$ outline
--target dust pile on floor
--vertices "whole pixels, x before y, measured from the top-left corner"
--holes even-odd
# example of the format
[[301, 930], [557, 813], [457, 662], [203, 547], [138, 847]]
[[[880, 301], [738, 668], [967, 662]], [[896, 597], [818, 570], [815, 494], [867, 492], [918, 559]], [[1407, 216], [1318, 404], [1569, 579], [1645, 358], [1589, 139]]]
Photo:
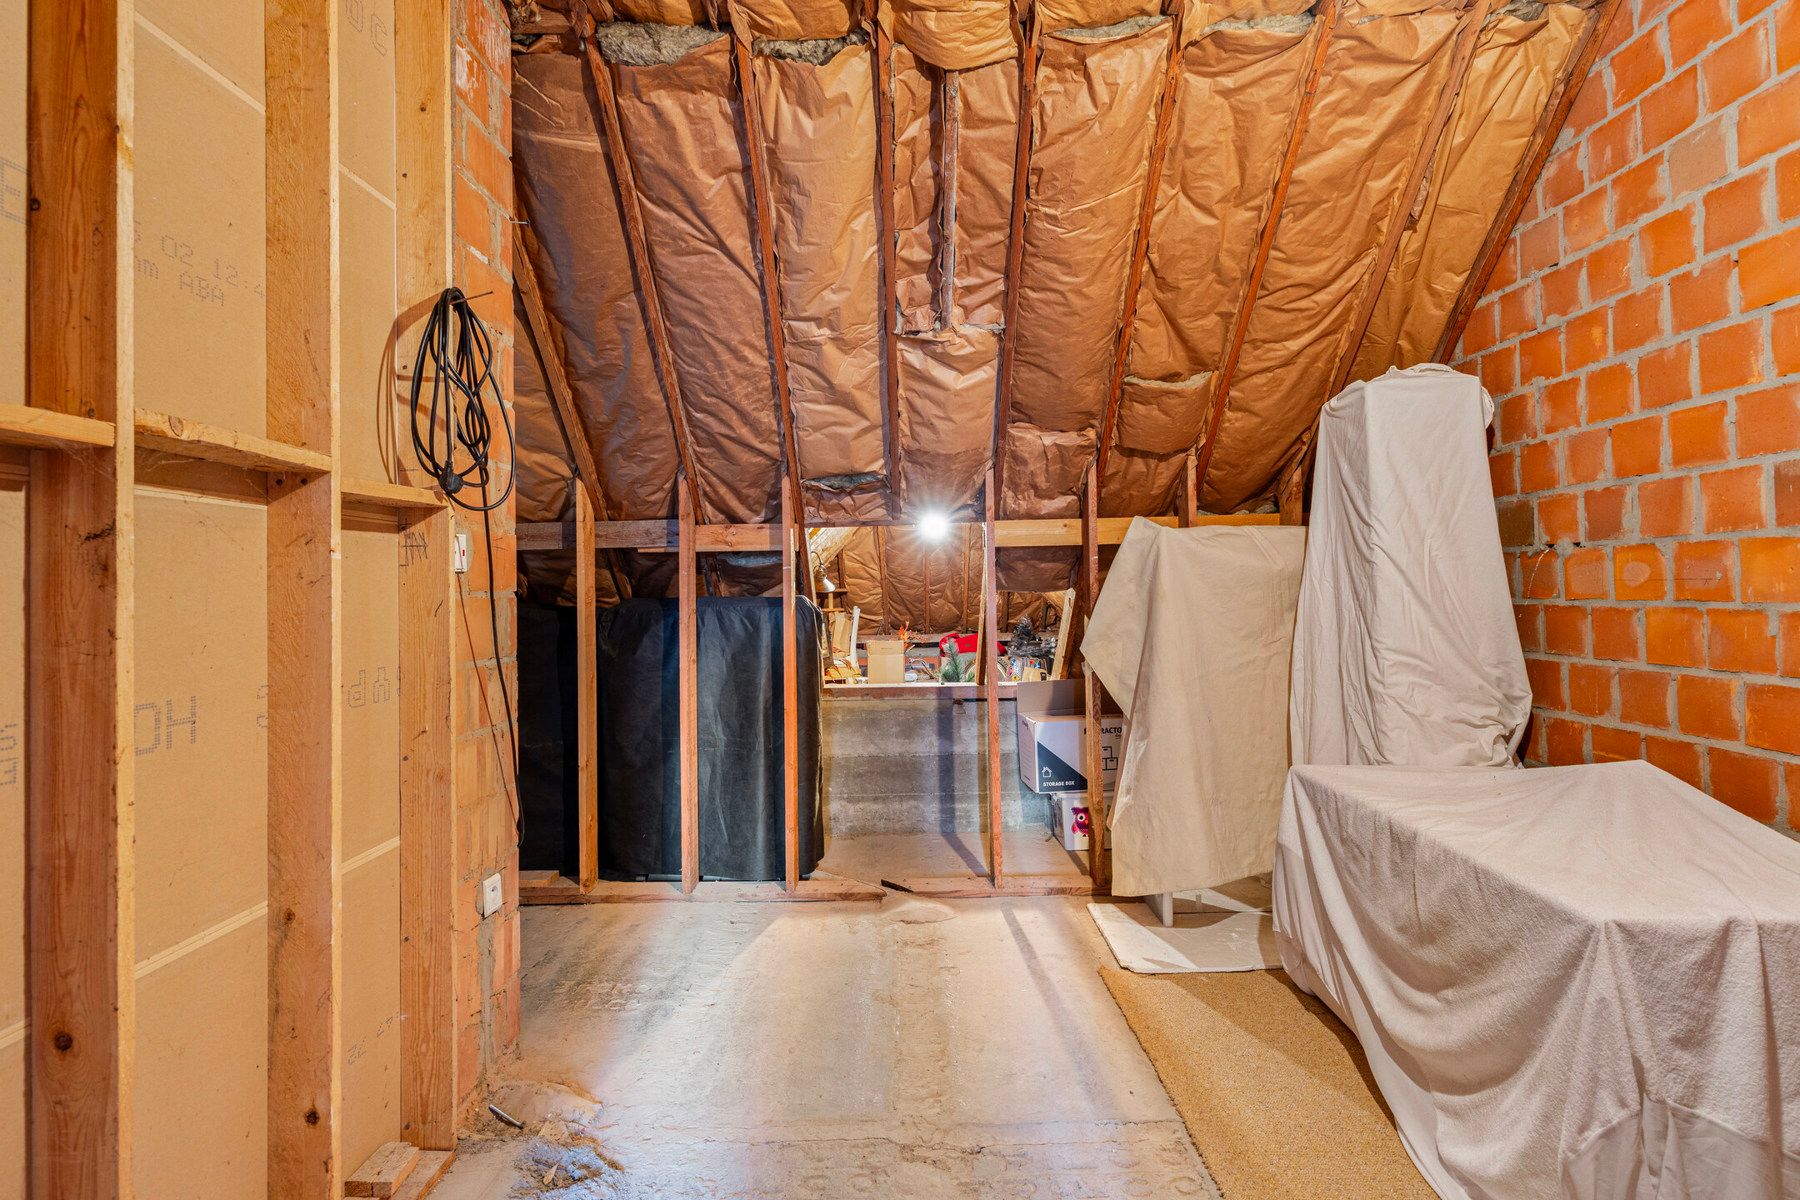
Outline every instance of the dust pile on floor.
[[660, 1188], [640, 1186], [632, 1181], [623, 1165], [608, 1154], [601, 1136], [603, 1121], [600, 1102], [586, 1092], [568, 1085], [514, 1082], [500, 1085], [490, 1094], [490, 1103], [524, 1126], [515, 1129], [487, 1111], [464, 1133], [458, 1148], [462, 1154], [506, 1154], [505, 1144], [510, 1143], [518, 1176], [510, 1194], [547, 1200], [653, 1200], [663, 1194]]

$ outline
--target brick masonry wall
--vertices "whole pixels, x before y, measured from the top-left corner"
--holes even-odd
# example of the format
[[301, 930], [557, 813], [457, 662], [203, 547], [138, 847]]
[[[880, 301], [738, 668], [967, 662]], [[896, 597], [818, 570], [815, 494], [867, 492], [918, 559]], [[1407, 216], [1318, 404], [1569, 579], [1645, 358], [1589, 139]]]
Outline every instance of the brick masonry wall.
[[[454, 709], [458, 803], [458, 1094], [466, 1111], [480, 1100], [492, 1069], [515, 1050], [520, 1016], [520, 928], [512, 737], [501, 687], [517, 703], [515, 578], [516, 538], [511, 502], [489, 515], [494, 545], [491, 592], [481, 516], [457, 510], [457, 530], [468, 533], [472, 552], [469, 571], [459, 577]], [[511, 225], [512, 202], [510, 32], [503, 0], [456, 0], [454, 62], [456, 101], [454, 132], [456, 165], [453, 204], [458, 283], [494, 337], [497, 373], [510, 413], [513, 343]], [[481, 879], [495, 872], [503, 873], [505, 898], [502, 910], [484, 920], [477, 918]], [[497, 432], [494, 459], [498, 471], [511, 474], [497, 412], [489, 414]]]
[[1800, 828], [1800, 0], [1626, 0], [1460, 349], [1461, 366], [1478, 372], [1498, 404], [1491, 467], [1536, 705], [1527, 758], [1540, 765], [1644, 757], [1786, 833]]

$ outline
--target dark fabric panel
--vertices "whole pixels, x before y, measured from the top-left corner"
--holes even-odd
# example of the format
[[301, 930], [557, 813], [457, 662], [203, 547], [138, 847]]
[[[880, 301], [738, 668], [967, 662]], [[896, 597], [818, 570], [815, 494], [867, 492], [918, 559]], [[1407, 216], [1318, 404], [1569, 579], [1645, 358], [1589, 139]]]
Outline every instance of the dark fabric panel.
[[[784, 874], [783, 751], [779, 598], [702, 598], [698, 601], [700, 850], [703, 877], [778, 881]], [[599, 611], [600, 791], [598, 807], [601, 873], [614, 877], [676, 876], [680, 874], [678, 616], [673, 600], [636, 599]], [[523, 866], [574, 874], [575, 724], [573, 610], [520, 606], [522, 756], [520, 790], [527, 823]], [[797, 607], [801, 873], [811, 872], [822, 850], [819, 743], [823, 621], [818, 609], [802, 598]]]

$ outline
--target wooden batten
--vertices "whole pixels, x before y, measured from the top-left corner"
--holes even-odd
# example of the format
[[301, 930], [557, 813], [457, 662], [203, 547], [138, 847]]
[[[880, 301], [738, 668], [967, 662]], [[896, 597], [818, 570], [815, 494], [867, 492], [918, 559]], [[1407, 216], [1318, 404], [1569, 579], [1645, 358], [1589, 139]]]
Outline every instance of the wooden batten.
[[1104, 480], [1126, 377], [1134, 323], [1148, 254], [1149, 240], [1161, 178], [1170, 142], [1184, 42], [1182, 37], [1185, 6], [1176, 4], [1171, 15], [1171, 42], [1147, 169], [1145, 191], [1138, 218], [1109, 386], [1098, 436], [1097, 452], [1100, 477]]
[[532, 259], [530, 239], [523, 224], [513, 226], [515, 277], [517, 291], [527, 318], [527, 333], [543, 372], [552, 404], [560, 425], [590, 511], [598, 521], [607, 519], [598, 459], [580, 416], [564, 363], [550, 325]]
[[1003, 485], [1003, 469], [1016, 347], [1028, 197], [1037, 66], [1039, 54], [1039, 17], [1035, 3], [1025, 8], [1019, 33], [1020, 61], [1019, 114], [1015, 145], [1012, 201], [1004, 282], [1004, 324], [1000, 342], [989, 493]]
[[882, 301], [882, 332], [884, 423], [884, 465], [890, 513], [897, 515], [904, 510], [905, 497], [901, 494], [899, 464], [899, 400], [897, 308], [897, 254], [894, 201], [895, 180], [892, 75], [893, 46], [890, 35], [879, 19], [868, 22], [873, 55], [873, 77], [877, 139], [875, 183], [880, 242], [879, 254]]
[[[1082, 665], [1084, 684], [1084, 738], [1083, 745], [1084, 773], [1089, 782], [1087, 797], [1090, 822], [1089, 877], [1095, 894], [1105, 894], [1110, 888], [1110, 862], [1104, 846], [1108, 819], [1108, 806], [1103, 787], [1100, 724], [1103, 707], [1103, 686], [1084, 658]], [[1082, 549], [1080, 576], [1084, 628], [1092, 616], [1100, 587], [1098, 561], [1098, 470], [1090, 465], [1084, 483], [1082, 497]]]
[[[268, 1173], [270, 1197], [311, 1200], [342, 1194], [341, 1127], [341, 710], [341, 502], [338, 476], [270, 475], [268, 509], [268, 838], [269, 972]], [[335, 0], [270, 0], [265, 12], [267, 229], [268, 437], [325, 456], [335, 468], [339, 454], [339, 313], [338, 16]]]
[[26, 518], [26, 726], [29, 760], [26, 824], [27, 1188], [29, 1196], [76, 1200], [109, 1200], [132, 1195], [132, 1087], [135, 1022], [133, 659], [134, 487], [133, 356], [132, 5], [114, 0], [31, 4], [27, 111], [32, 212], [27, 228], [26, 333], [31, 356], [28, 399], [43, 424], [77, 436], [26, 443], [62, 447], [33, 452]]
[[114, 444], [114, 430], [110, 420], [101, 420], [28, 405], [0, 404], [0, 444], [33, 448], [80, 450], [94, 448], [111, 448]]
[[987, 836], [988, 880], [994, 887], [1000, 886], [1003, 879], [1003, 801], [999, 720], [999, 640], [995, 547], [996, 471], [990, 466], [984, 486], [984, 564], [982, 594], [982, 625], [984, 642], [981, 666], [986, 728]]
[[576, 786], [577, 808], [577, 882], [586, 887], [598, 881], [598, 795], [599, 779], [598, 746], [599, 707], [598, 692], [598, 601], [596, 593], [596, 553], [588, 492], [576, 489], [575, 619], [576, 631], [577, 755]]
[[694, 512], [687, 489], [678, 489], [679, 558], [678, 565], [679, 773], [680, 793], [680, 852], [683, 893], [692, 893], [699, 884], [698, 803], [697, 614], [697, 553], [694, 532]]
[[1199, 521], [1198, 507], [1197, 458], [1196, 452], [1190, 449], [1184, 457], [1178, 500], [1180, 506], [1178, 516], [1180, 527], [1187, 528], [1195, 526]]
[[1544, 111], [1526, 147], [1526, 151], [1453, 306], [1432, 361], [1445, 362], [1458, 343], [1505, 252], [1513, 231], [1533, 192], [1560, 133], [1601, 50], [1605, 34], [1621, 7], [1621, 0], [1602, 0], [1591, 15], [1578, 43], [1561, 72], [1555, 88], [1555, 101]]
[[1340, 0], [1324, 0], [1316, 19], [1317, 41], [1306, 73], [1282, 163], [1272, 193], [1267, 214], [1241, 302], [1233, 324], [1231, 337], [1214, 381], [1212, 408], [1205, 436], [1198, 450], [1195, 472], [1197, 491], [1202, 488], [1227, 406], [1230, 391], [1262, 279], [1278, 228], [1282, 211], [1317, 96], [1326, 59], [1340, 11]]
[[792, 489], [784, 486], [781, 490], [781, 511], [783, 519], [782, 554], [782, 668], [784, 871], [785, 885], [791, 890], [799, 884], [799, 811], [798, 644], [796, 578], [796, 537], [801, 536], [795, 520], [797, 504]]

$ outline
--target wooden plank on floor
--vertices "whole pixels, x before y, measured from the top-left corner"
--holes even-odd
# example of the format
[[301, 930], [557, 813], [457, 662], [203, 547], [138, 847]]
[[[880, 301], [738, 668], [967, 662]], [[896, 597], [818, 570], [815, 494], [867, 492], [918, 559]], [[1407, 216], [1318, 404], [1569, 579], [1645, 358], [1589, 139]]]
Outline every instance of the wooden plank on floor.
[[456, 1151], [451, 1149], [442, 1151], [426, 1151], [421, 1154], [420, 1161], [408, 1178], [394, 1194], [393, 1200], [422, 1200], [441, 1180], [456, 1158]]
[[419, 1165], [421, 1157], [419, 1147], [406, 1142], [392, 1141], [382, 1145], [358, 1168], [346, 1179], [345, 1192], [346, 1197], [392, 1197]]
[[130, 4], [114, 0], [66, 0], [29, 5], [27, 108], [31, 216], [27, 226], [26, 334], [30, 357], [28, 413], [10, 408], [10, 428], [53, 432], [32, 455], [26, 513], [26, 880], [20, 899], [26, 907], [27, 1106], [25, 1143], [27, 1195], [58, 1200], [111, 1200], [132, 1195], [132, 1088], [135, 1021], [133, 650], [134, 429], [132, 417], [133, 317]]
[[1047, 896], [1082, 896], [1098, 894], [1097, 886], [1087, 877], [1079, 875], [1037, 875], [1018, 874], [1006, 877], [998, 886], [978, 876], [941, 876], [900, 878], [882, 881], [884, 888], [937, 899], [1034, 897]]
[[335, 67], [340, 6], [333, 0], [266, 0], [264, 14], [267, 279], [267, 437], [327, 456], [335, 470], [325, 475], [270, 474], [268, 493], [268, 900], [269, 906], [268, 1189], [271, 1200], [314, 1200], [341, 1195], [341, 972], [341, 561], [339, 453], [339, 109]]
[[403, 1133], [420, 1147], [441, 1150], [454, 1148], [456, 1136], [455, 904], [456, 898], [454, 759], [453, 731], [447, 718], [452, 696], [453, 619], [452, 518], [442, 506], [436, 512], [417, 514], [402, 528], [399, 579], [401, 702], [400, 725], [400, 826], [401, 1010], [405, 1015], [402, 1049], [401, 1112]]
[[704, 881], [687, 893], [675, 881], [601, 881], [587, 889], [564, 877], [526, 881], [522, 873], [520, 888], [522, 906], [587, 904], [680, 903], [879, 902], [886, 894], [882, 887], [851, 880], [827, 879], [803, 879], [791, 889], [779, 883]]

